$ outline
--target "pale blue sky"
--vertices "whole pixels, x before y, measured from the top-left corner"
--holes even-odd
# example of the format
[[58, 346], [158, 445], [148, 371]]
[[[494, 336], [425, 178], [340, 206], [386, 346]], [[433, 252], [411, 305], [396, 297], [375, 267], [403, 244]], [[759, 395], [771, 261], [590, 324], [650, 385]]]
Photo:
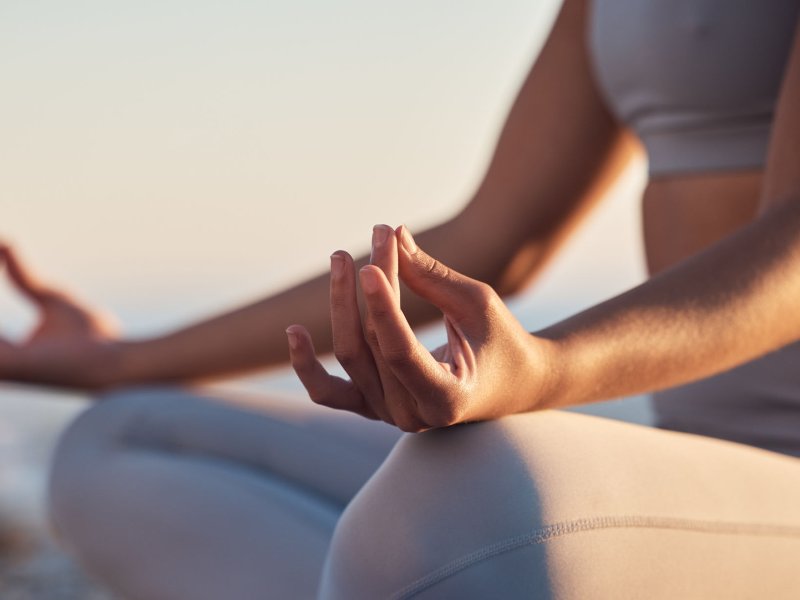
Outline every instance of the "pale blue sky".
[[[41, 268], [117, 311], [134, 331], [154, 330], [243, 301], [327, 266], [329, 252], [341, 247], [353, 251], [366, 249], [372, 224], [406, 222], [416, 231], [454, 212], [467, 199], [483, 171], [508, 106], [550, 26], [557, 4], [551, 0], [344, 1], [242, 2], [205, 1], [71, 2], [48, 1], [0, 3], [4, 34], [0, 40], [0, 234], [17, 243]], [[533, 294], [526, 296], [520, 310], [532, 320], [551, 318], [629, 286], [642, 278], [636, 197], [643, 183], [642, 165], [637, 163]], [[8, 329], [25, 320], [19, 304], [0, 299]]]

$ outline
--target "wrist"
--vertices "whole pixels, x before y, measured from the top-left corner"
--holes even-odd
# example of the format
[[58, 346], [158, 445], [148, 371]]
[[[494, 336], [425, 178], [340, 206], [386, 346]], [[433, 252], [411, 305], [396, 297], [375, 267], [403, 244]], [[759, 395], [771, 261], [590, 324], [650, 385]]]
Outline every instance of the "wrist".
[[109, 340], [99, 344], [94, 353], [94, 360], [88, 360], [89, 366], [79, 378], [88, 389], [95, 390], [102, 390], [126, 384], [124, 368], [124, 342], [117, 340]]
[[575, 362], [570, 346], [565, 340], [550, 336], [544, 331], [531, 334], [531, 338], [538, 349], [538, 369], [539, 388], [535, 396], [536, 400], [533, 410], [545, 410], [565, 407], [578, 403], [573, 369]]
[[111, 355], [105, 379], [106, 387], [112, 387], [140, 383], [146, 380], [146, 352], [142, 351], [143, 342], [137, 341], [120, 340], [113, 343], [113, 347], [110, 351]]

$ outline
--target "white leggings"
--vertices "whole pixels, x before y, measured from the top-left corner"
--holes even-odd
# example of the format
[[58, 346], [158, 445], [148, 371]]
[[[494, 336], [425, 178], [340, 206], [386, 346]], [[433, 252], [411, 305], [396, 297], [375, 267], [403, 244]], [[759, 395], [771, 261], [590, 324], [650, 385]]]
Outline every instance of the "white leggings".
[[374, 599], [580, 599], [769, 598], [774, 600], [800, 597], [800, 460], [738, 444], [559, 411], [519, 415], [494, 421], [402, 436], [389, 426], [313, 406], [263, 405], [256, 411], [177, 390], [153, 389], [115, 393], [81, 415], [63, 436], [55, 457], [50, 490], [52, 521], [63, 540], [89, 571], [128, 600]]

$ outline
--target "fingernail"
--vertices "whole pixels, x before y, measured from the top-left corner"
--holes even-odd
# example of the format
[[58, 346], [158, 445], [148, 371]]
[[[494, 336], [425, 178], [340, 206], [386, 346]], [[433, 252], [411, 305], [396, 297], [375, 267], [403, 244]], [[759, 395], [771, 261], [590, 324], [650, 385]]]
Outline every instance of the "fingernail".
[[406, 251], [410, 254], [413, 254], [418, 250], [411, 235], [408, 230], [407, 226], [403, 225], [402, 228], [400, 239], [401, 244]]
[[363, 268], [360, 272], [360, 278], [363, 290], [367, 293], [374, 293], [378, 288], [378, 283], [377, 278], [375, 274], [372, 270], [367, 268]]
[[289, 345], [292, 350], [296, 349], [297, 345], [297, 335], [294, 331], [290, 330], [286, 330]]
[[383, 244], [387, 241], [390, 229], [386, 226], [382, 225], [376, 225], [373, 229], [372, 246], [378, 246]]
[[343, 257], [337, 254], [333, 254], [329, 257], [331, 258], [331, 273], [332, 277], [338, 277], [342, 275], [344, 270], [345, 262]]

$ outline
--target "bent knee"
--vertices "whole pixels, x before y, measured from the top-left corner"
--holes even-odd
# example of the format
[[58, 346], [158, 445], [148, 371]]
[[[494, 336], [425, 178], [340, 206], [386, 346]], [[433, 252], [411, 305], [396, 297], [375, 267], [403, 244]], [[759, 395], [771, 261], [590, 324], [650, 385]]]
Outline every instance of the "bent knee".
[[167, 388], [142, 388], [114, 392], [101, 396], [96, 404], [80, 414], [62, 433], [53, 454], [48, 485], [48, 508], [51, 519], [58, 528], [62, 528], [64, 522], [85, 519], [91, 520], [91, 512], [95, 506], [93, 499], [110, 484], [107, 467], [135, 439], [137, 431], [150, 427], [157, 413], [156, 409], [171, 400], [182, 401], [187, 395], [180, 391]]
[[[546, 578], [544, 550], [529, 547], [531, 536], [543, 535], [566, 524], [619, 511], [619, 492], [614, 486], [628, 477], [610, 440], [620, 433], [614, 422], [560, 411], [529, 414], [404, 436], [381, 468], [349, 505], [336, 529], [321, 589], [323, 598], [402, 597], [411, 590], [459, 572], [448, 585], [462, 585], [464, 593], [475, 589], [476, 580], [511, 581], [530, 587], [531, 579]], [[527, 574], [520, 578], [521, 559]], [[623, 433], [632, 425], [622, 424]]]
[[82, 413], [66, 428], [59, 441], [56, 455], [60, 456], [80, 448], [87, 448], [101, 443], [111, 445], [130, 437], [132, 431], [155, 425], [162, 416], [166, 413], [164, 409], [172, 405], [198, 401], [198, 396], [178, 388], [160, 387], [148, 387], [146, 388], [130, 388], [107, 393], [98, 396], [96, 403]]

